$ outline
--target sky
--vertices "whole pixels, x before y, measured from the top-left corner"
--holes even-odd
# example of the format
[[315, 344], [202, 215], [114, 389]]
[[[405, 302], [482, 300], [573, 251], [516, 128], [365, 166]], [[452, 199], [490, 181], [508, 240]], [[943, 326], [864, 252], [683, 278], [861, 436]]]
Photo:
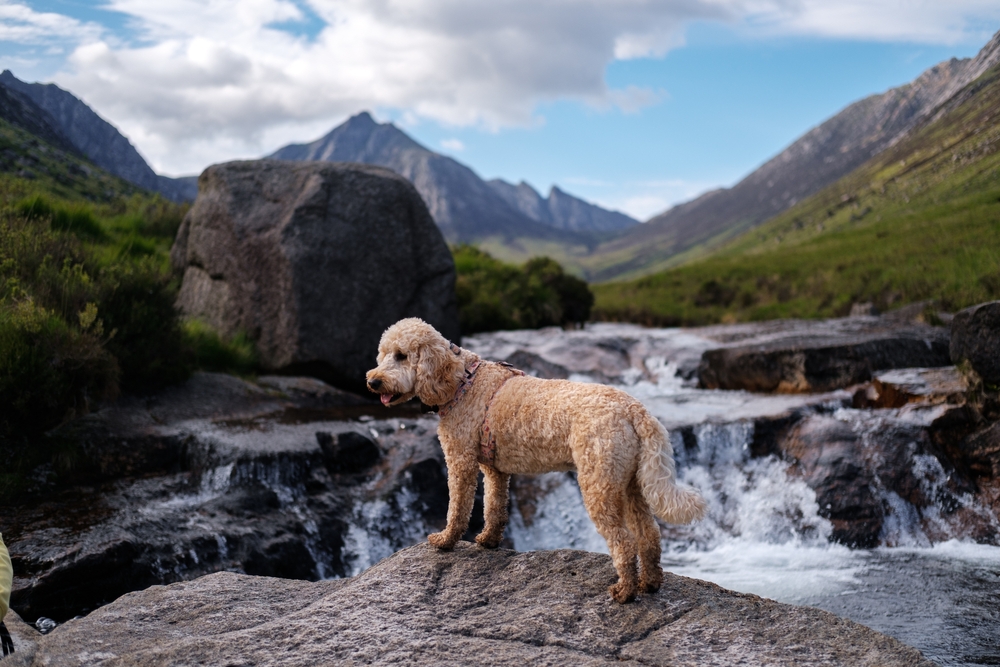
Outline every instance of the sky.
[[995, 0], [6, 0], [0, 0], [0, 66], [26, 81], [54, 82], [75, 94], [126, 135], [157, 172], [173, 176], [198, 173], [211, 163], [264, 156], [284, 145], [314, 140], [356, 113], [367, 109], [379, 122], [392, 122], [426, 146], [463, 162], [483, 177], [528, 182], [545, 195], [552, 186], [643, 220], [712, 188], [732, 185], [805, 132], [855, 100], [909, 82], [927, 68], [951, 57], [972, 57], [1000, 27], [1000, 3]]

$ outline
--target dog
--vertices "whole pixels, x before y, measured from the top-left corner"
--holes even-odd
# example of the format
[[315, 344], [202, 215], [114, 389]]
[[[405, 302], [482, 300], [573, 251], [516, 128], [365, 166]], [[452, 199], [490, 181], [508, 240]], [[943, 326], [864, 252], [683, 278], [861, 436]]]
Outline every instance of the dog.
[[705, 515], [706, 502], [694, 489], [677, 485], [672, 449], [663, 426], [637, 400], [621, 390], [603, 385], [533, 378], [505, 363], [488, 361], [448, 341], [433, 327], [419, 318], [407, 318], [389, 327], [380, 338], [376, 367], [366, 374], [367, 386], [388, 407], [417, 397], [428, 406], [437, 406], [440, 418], [438, 433], [447, 466], [449, 501], [446, 528], [427, 537], [430, 544], [439, 549], [450, 550], [467, 530], [473, 507], [478, 470], [484, 474], [485, 527], [474, 540], [485, 549], [498, 547], [508, 522], [509, 475], [575, 470], [585, 506], [599, 533], [607, 542], [618, 579], [608, 590], [617, 603], [631, 602], [640, 592], [655, 593], [662, 583], [660, 532], [652, 514], [670, 523], [689, 523]]

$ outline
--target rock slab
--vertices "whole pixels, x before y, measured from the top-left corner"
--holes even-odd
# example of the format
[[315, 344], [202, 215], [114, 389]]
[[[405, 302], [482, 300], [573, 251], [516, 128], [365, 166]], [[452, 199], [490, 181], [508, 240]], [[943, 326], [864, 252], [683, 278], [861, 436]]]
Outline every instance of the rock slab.
[[950, 355], [953, 363], [958, 364], [967, 360], [985, 382], [994, 386], [1000, 385], [1000, 301], [993, 301], [974, 306], [957, 313], [952, 321], [951, 332]]
[[317, 376], [341, 388], [362, 389], [364, 373], [372, 367], [380, 335], [389, 325], [406, 316], [422, 317], [449, 338], [459, 339], [458, 310], [454, 292], [455, 268], [447, 245], [416, 190], [407, 180], [383, 168], [353, 164], [263, 160], [225, 163], [207, 168], [199, 178], [199, 196], [182, 224], [171, 253], [172, 263], [184, 275], [177, 305], [187, 317], [202, 318], [225, 336], [245, 331], [256, 344], [262, 364], [269, 369]]
[[786, 393], [805, 393], [830, 391], [869, 381], [875, 371], [904, 368], [950, 366], [948, 329], [912, 323], [898, 323], [879, 318], [864, 318], [865, 322], [855, 326], [845, 326], [843, 322], [830, 321], [830, 330], [805, 330], [799, 335], [786, 335], [770, 339], [760, 335], [758, 341], [736, 342], [704, 352], [698, 371], [700, 385], [704, 388]]
[[[118, 403], [64, 426], [52, 435], [77, 444], [75, 474], [59, 487], [41, 486], [10, 505], [0, 506], [0, 521], [14, 564], [13, 608], [30, 623], [42, 615], [60, 622], [90, 611], [126, 593], [224, 570], [267, 576], [309, 579], [350, 575], [394, 550], [410, 545], [443, 526], [448, 498], [445, 469], [436, 435], [436, 421], [402, 405], [388, 410], [377, 401], [356, 397], [309, 378], [260, 376], [256, 384], [221, 374], [197, 373], [186, 383], [152, 396], [122, 398]], [[376, 539], [350, 539], [371, 532]]]
[[662, 590], [623, 607], [610, 601], [605, 589], [616, 578], [608, 556], [569, 550], [542, 552], [487, 551], [465, 542], [451, 552], [440, 552], [424, 544], [402, 550], [355, 578], [311, 583], [221, 572], [191, 581], [129, 594], [81, 619], [69, 621], [47, 636], [23, 637], [25, 626], [15, 625], [15, 642], [26, 641], [20, 664], [160, 666], [183, 664], [251, 665], [380, 664], [423, 665], [514, 664], [603, 665], [628, 660], [647, 665], [878, 665], [882, 667], [932, 665], [915, 649], [858, 624], [817, 609], [781, 604], [752, 595], [733, 593], [713, 584], [667, 574]]

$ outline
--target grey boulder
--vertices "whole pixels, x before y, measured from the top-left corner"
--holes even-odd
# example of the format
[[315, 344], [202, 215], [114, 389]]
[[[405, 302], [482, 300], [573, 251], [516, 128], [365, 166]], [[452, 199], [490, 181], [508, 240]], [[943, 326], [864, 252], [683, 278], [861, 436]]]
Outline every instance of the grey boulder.
[[612, 602], [605, 589], [616, 578], [608, 556], [568, 550], [543, 552], [489, 551], [461, 542], [453, 552], [441, 552], [423, 544], [400, 551], [353, 579], [307, 582], [223, 573], [130, 594], [41, 638], [16, 623], [15, 643], [23, 642], [20, 664], [153, 666], [186, 664], [246, 665], [391, 664], [414, 665], [603, 665], [628, 660], [647, 665], [700, 666], [745, 664], [790, 665], [931, 665], [917, 650], [859, 624], [813, 608], [792, 606], [729, 591], [712, 584], [667, 574], [662, 590], [623, 607]]
[[991, 385], [1000, 385], [1000, 301], [992, 301], [968, 308], [956, 314], [951, 325], [950, 357], [954, 364], [967, 360], [984, 381]]
[[226, 337], [243, 331], [256, 343], [262, 365], [269, 370], [314, 375], [343, 388], [362, 389], [364, 373], [373, 366], [380, 334], [393, 322], [414, 315], [432, 323], [444, 336], [457, 340], [460, 332], [454, 288], [455, 270], [450, 251], [417, 191], [407, 180], [385, 169], [355, 164], [264, 160], [225, 163], [207, 168], [199, 178], [199, 196], [181, 225], [170, 258], [183, 277], [177, 304], [185, 316], [202, 319]]

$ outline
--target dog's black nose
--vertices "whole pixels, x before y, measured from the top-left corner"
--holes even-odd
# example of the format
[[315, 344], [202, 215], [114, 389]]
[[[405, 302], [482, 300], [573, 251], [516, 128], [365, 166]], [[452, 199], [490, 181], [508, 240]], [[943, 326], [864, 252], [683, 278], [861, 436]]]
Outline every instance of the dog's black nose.
[[382, 380], [378, 378], [373, 378], [368, 381], [368, 385], [371, 390], [376, 391], [381, 388], [382, 384]]

